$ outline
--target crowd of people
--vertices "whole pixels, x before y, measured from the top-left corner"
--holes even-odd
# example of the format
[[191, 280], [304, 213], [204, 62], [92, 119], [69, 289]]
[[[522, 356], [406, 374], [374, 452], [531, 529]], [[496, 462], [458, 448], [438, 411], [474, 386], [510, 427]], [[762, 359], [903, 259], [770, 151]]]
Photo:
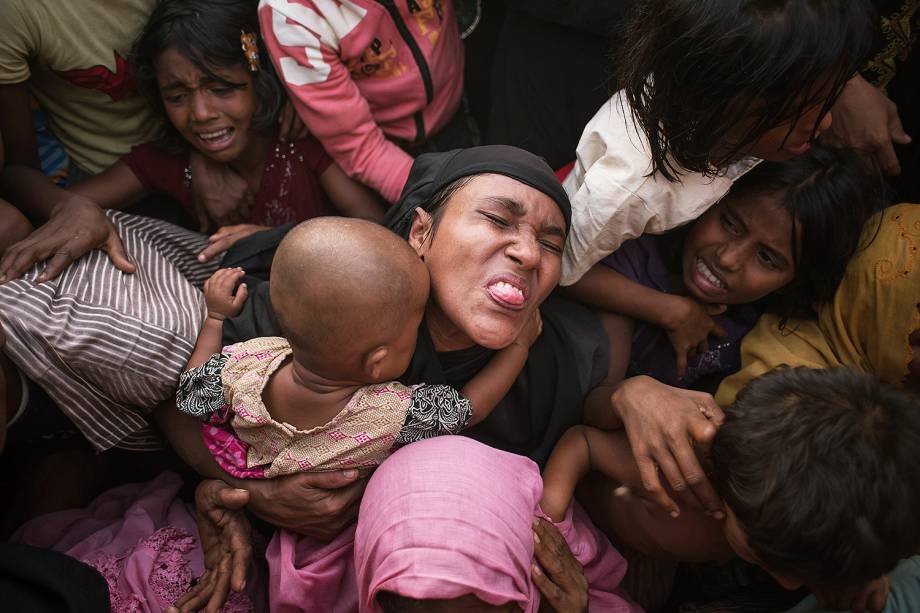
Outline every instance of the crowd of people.
[[443, 611], [906, 612], [920, 609], [920, 464], [920, 232], [920, 70], [920, 0], [116, 0], [6, 0], [0, 7], [0, 441], [7, 503], [0, 518], [0, 599], [14, 611]]

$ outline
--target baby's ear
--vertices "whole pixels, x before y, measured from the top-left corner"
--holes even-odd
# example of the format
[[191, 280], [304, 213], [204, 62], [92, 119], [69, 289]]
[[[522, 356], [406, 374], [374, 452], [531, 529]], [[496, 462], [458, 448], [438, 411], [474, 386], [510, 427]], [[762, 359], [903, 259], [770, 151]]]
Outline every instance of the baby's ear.
[[367, 352], [364, 356], [362, 365], [364, 374], [367, 376], [368, 380], [375, 381], [379, 381], [384, 368], [384, 363], [389, 353], [389, 348], [386, 346], [379, 346]]

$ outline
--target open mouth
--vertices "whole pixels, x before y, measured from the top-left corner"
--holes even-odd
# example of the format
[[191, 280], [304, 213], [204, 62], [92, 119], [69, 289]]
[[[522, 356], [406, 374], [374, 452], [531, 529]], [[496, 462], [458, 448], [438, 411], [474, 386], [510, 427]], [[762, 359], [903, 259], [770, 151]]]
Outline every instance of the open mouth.
[[204, 148], [210, 150], [218, 150], [228, 145], [232, 138], [234, 130], [233, 128], [228, 127], [210, 132], [198, 133], [197, 138]]
[[527, 300], [528, 294], [526, 284], [521, 280], [507, 276], [504, 276], [490, 280], [486, 287], [487, 292], [493, 300], [500, 305], [512, 309], [519, 309], [523, 307]]
[[[718, 291], [725, 291], [725, 284], [711, 269], [702, 258], [697, 258], [696, 261], [695, 268], [699, 276], [697, 277], [705, 282], [705, 284]], [[703, 287], [701, 288], [705, 290], [709, 288]]]

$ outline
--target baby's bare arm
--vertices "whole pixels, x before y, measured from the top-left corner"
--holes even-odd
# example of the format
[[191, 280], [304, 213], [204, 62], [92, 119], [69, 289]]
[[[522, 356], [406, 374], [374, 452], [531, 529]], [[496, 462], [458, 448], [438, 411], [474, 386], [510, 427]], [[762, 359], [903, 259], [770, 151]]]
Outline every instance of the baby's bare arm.
[[538, 309], [533, 314], [514, 341], [509, 346], [499, 350], [489, 363], [462, 388], [461, 392], [472, 404], [472, 416], [467, 426], [474, 426], [486, 418], [508, 392], [521, 372], [528, 358], [530, 348], [542, 332], [542, 320]]
[[562, 519], [573, 497], [575, 488], [580, 480], [591, 470], [595, 470], [621, 483], [635, 483], [639, 481], [639, 475], [625, 433], [621, 431], [614, 432], [601, 430], [588, 426], [576, 426], [569, 429], [558, 443], [551, 455], [543, 474], [544, 492], [540, 508], [556, 522]]

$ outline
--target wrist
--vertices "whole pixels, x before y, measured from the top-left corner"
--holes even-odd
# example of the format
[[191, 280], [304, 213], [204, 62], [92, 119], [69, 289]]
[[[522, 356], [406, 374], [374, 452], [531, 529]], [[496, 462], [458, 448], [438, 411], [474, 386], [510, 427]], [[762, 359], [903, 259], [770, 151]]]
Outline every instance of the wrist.
[[685, 298], [671, 294], [663, 294], [663, 299], [660, 304], [659, 308], [650, 311], [649, 322], [657, 326], [667, 330], [672, 330], [678, 327], [686, 317], [687, 303]]
[[204, 325], [209, 326], [213, 326], [222, 327], [226, 316], [222, 314], [217, 312], [213, 312], [209, 310], [207, 313], [207, 316]]

